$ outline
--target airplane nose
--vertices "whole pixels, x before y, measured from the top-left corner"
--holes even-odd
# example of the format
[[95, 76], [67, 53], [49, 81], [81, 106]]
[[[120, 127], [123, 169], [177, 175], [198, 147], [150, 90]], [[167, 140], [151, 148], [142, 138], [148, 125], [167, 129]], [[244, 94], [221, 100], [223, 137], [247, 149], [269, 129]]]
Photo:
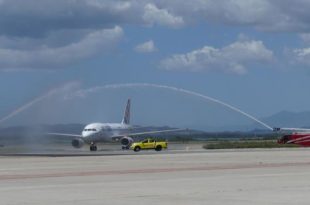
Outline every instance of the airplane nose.
[[96, 135], [96, 133], [94, 132], [84, 132], [83, 130], [82, 135], [83, 138], [88, 138]]
[[85, 138], [89, 137], [91, 134], [92, 133], [86, 132], [83, 131], [82, 133], [82, 137]]

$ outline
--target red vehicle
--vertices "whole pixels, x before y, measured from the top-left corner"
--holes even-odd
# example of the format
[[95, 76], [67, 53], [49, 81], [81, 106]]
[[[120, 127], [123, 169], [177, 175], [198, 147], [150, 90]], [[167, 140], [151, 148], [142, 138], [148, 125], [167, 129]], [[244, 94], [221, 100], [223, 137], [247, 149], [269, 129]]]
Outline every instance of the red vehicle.
[[310, 133], [293, 133], [291, 134], [285, 135], [278, 140], [278, 143], [281, 144], [297, 144], [301, 146], [310, 146]]
[[273, 130], [276, 132], [281, 132], [288, 133], [290, 134], [286, 134], [279, 139], [278, 138], [278, 143], [281, 144], [296, 144], [302, 146], [306, 146], [304, 147], [310, 146], [310, 129], [306, 128], [274, 128]]

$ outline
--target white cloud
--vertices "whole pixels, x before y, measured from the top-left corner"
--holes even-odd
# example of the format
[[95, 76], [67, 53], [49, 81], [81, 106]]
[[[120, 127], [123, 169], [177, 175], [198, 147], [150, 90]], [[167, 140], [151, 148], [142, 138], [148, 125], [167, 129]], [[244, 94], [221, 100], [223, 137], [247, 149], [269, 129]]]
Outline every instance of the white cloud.
[[291, 65], [294, 65], [294, 67], [298, 66], [298, 67], [302, 66], [309, 67], [310, 65], [310, 33], [301, 33], [303, 34], [299, 34], [299, 36], [305, 46], [302, 48], [294, 48], [296, 49], [289, 48], [285, 48], [284, 50], [285, 62], [287, 62]]
[[149, 41], [148, 41], [144, 43], [138, 45], [133, 49], [137, 52], [144, 53], [150, 53], [155, 51], [158, 49], [155, 46], [153, 41], [151, 40]]
[[[305, 33], [300, 36], [307, 43], [310, 38], [306, 33], [310, 33], [310, 1], [304, 0], [295, 0], [293, 4], [291, 0], [190, 0], [131, 0], [81, 0], [77, 1], [67, 0], [29, 0], [25, 1], [17, 0], [0, 0], [0, 69], [9, 68], [35, 68], [53, 66], [57, 67], [95, 55], [95, 51], [101, 51], [99, 47], [105, 50], [101, 44], [93, 44], [87, 40], [93, 47], [87, 46], [84, 39], [92, 38], [91, 33], [100, 32], [116, 26], [146, 26], [162, 26], [170, 28], [178, 28], [196, 24], [200, 25], [204, 23], [218, 24], [234, 26], [246, 26], [265, 31]], [[211, 51], [213, 47], [207, 47], [200, 53], [208, 53], [213, 57], [222, 54], [224, 48]], [[244, 72], [246, 64], [235, 62], [228, 67]], [[86, 46], [87, 50], [73, 51], [69, 54], [65, 51], [70, 50], [77, 45]], [[56, 59], [48, 59], [48, 55]], [[58, 56], [55, 52], [64, 54]], [[15, 61], [13, 56], [19, 56]], [[294, 53], [302, 53], [300, 50]], [[201, 67], [197, 65], [196, 69]]]
[[309, 48], [295, 49], [291, 52], [292, 54], [291, 56], [293, 60], [293, 63], [302, 64], [308, 66], [310, 66], [310, 46]]
[[83, 38], [80, 41], [71, 43], [71, 44], [59, 47], [50, 47], [42, 45], [33, 49], [28, 49], [0, 48], [0, 69], [50, 69], [59, 68], [77, 61], [88, 58], [101, 52], [108, 51], [115, 43], [119, 41], [123, 34], [123, 30], [119, 26], [111, 29], [105, 29], [92, 32], [88, 34]]
[[216, 0], [218, 1], [206, 0], [140, 0], [127, 1], [121, 0], [81, 0], [77, 1], [67, 0], [41, 0], [43, 1], [31, 0], [24, 1], [16, 0], [0, 0], [0, 35], [29, 36], [39, 36], [46, 35], [51, 31], [66, 29], [101, 29], [117, 25], [156, 25], [177, 28], [193, 23], [199, 23], [204, 22], [224, 24], [249, 26], [268, 31], [277, 31], [310, 32], [310, 2], [306, 0], [295, 0], [293, 4], [290, 0]]
[[220, 49], [215, 48], [208, 46], [190, 52], [185, 54], [176, 54], [168, 58], [161, 61], [161, 67], [168, 70], [199, 71], [211, 71], [215, 70], [239, 74], [244, 74], [247, 70], [247, 66], [249, 66], [258, 63], [263, 63], [270, 62], [274, 59], [273, 52], [267, 49], [261, 41], [238, 41]]
[[176, 16], [172, 14], [166, 9], [159, 9], [156, 5], [152, 4], [146, 4], [144, 8], [143, 20], [148, 24], [152, 25], [154, 24], [172, 27], [176, 28], [179, 27], [183, 26], [184, 24], [183, 18], [180, 16]]
[[157, 4], [166, 9], [173, 11], [175, 15], [181, 16], [186, 23], [192, 22], [196, 23], [203, 22], [210, 22], [219, 24], [249, 26], [260, 30], [269, 31], [274, 31], [309, 32], [310, 30], [310, 13], [308, 12], [310, 8], [310, 2], [306, 0], [297, 0], [293, 3], [289, 0], [219, 0], [215, 1], [209, 0], [193, 0], [189, 1], [171, 0], [170, 1], [158, 0]]

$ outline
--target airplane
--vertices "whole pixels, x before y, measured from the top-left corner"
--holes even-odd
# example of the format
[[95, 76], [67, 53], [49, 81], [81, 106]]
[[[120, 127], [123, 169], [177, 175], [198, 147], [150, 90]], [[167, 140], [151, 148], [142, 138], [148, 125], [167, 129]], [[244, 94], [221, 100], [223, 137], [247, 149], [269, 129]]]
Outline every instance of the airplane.
[[302, 128], [274, 128], [273, 130], [276, 132], [292, 132], [290, 133], [285, 135], [278, 139], [278, 143], [281, 144], [295, 144], [306, 147], [310, 146], [310, 129]]
[[123, 149], [128, 149], [134, 141], [133, 137], [141, 135], [150, 134], [169, 132], [184, 130], [185, 129], [174, 129], [154, 131], [144, 132], [131, 132], [136, 128], [130, 125], [130, 113], [131, 101], [132, 100], [128, 99], [124, 113], [123, 119], [122, 119], [121, 123], [93, 123], [86, 125], [81, 134], [81, 135], [74, 134], [58, 133], [46, 133], [49, 135], [67, 136], [74, 137], [71, 143], [73, 147], [77, 148], [81, 148], [85, 144], [90, 144], [90, 151], [97, 151], [97, 143], [102, 142], [120, 142]]

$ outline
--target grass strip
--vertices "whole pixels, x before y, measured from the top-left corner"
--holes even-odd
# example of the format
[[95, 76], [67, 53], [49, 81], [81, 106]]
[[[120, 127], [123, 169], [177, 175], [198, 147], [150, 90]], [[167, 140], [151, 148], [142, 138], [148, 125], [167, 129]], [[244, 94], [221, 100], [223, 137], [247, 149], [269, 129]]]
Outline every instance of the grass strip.
[[291, 147], [299, 147], [298, 145], [292, 144], [278, 144], [277, 141], [271, 140], [245, 140], [243, 141], [224, 141], [210, 142], [206, 144], [203, 145], [203, 148], [208, 149], [233, 149], [252, 148], [272, 148]]

